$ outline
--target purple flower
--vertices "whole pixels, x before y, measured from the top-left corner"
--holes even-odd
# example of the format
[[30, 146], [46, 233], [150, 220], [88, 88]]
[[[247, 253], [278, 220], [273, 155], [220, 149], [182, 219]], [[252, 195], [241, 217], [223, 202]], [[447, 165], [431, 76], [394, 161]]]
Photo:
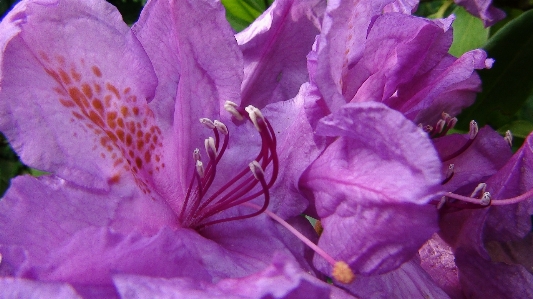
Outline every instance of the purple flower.
[[[466, 135], [455, 134], [436, 139], [435, 144], [445, 165], [453, 165], [443, 186], [455, 194], [467, 196], [467, 202], [455, 201], [456, 195], [448, 194], [449, 198], [439, 204], [441, 217], [439, 226], [441, 230], [436, 238], [442, 244], [446, 241], [440, 248], [430, 245], [438, 254], [452, 255], [455, 267], [446, 266], [450, 262], [437, 261], [425, 250], [421, 251], [422, 261], [429, 260], [424, 267], [443, 289], [454, 298], [494, 296], [503, 297], [527, 297], [533, 294], [531, 287], [533, 280], [530, 270], [530, 262], [525, 252], [531, 250], [530, 238], [533, 190], [530, 177], [531, 163], [531, 134], [523, 145], [512, 157], [509, 145], [510, 137], [504, 138], [486, 126], [476, 134], [471, 133]], [[439, 280], [439, 276], [454, 277], [455, 272], [455, 278], [447, 281]], [[480, 282], [485, 286], [479, 289]]]
[[[324, 230], [318, 243], [335, 257], [347, 261], [354, 271], [361, 274], [355, 282], [345, 287], [353, 294], [362, 298], [386, 297], [394, 294], [399, 297], [425, 296], [429, 294], [443, 298], [447, 296], [425, 271], [417, 258], [418, 248], [438, 230], [434, 204], [443, 196], [441, 163], [429, 138], [444, 135], [457, 121], [452, 117], [472, 103], [480, 87], [480, 80], [473, 70], [491, 67], [492, 62], [482, 50], [474, 50], [457, 59], [447, 53], [452, 41], [451, 28], [452, 18], [441, 20], [429, 20], [395, 12], [409, 13], [411, 5], [390, 1], [329, 1], [322, 25], [322, 29], [308, 58], [310, 82], [306, 90], [306, 113], [325, 151], [306, 170], [300, 181], [300, 186], [314, 204], [316, 211], [308, 210], [321, 219]], [[379, 285], [404, 285], [381, 293]], [[324, 262], [316, 258], [315, 265], [324, 270]], [[423, 133], [414, 125], [419, 123], [428, 134]]]
[[[452, 43], [451, 18], [440, 20], [429, 20], [399, 13], [380, 13], [387, 1], [375, 1], [363, 2], [355, 5], [349, 2], [332, 3], [324, 19], [323, 29], [316, 42], [314, 51], [309, 55], [309, 65], [311, 82], [317, 86], [328, 109], [324, 114], [334, 111], [347, 102], [377, 101], [401, 112], [408, 118], [416, 123], [433, 124], [438, 121], [443, 111], [455, 117], [463, 108], [472, 104], [476, 94], [480, 89], [480, 80], [473, 70], [492, 66], [492, 61], [486, 59], [486, 54], [480, 50], [473, 50], [458, 58], [452, 56], [447, 52]], [[359, 16], [354, 20], [353, 15]]]
[[[45, 297], [56, 291], [64, 297], [81, 297], [147, 296], [153, 291], [162, 296], [169, 293], [198, 294], [198, 298], [209, 298], [222, 292], [228, 298], [238, 297], [257, 298], [270, 295], [282, 298], [309, 298], [310, 293], [321, 299], [329, 293], [348, 295], [306, 274], [315, 272], [305, 258], [311, 253], [300, 241], [261, 212], [270, 204], [271, 209], [312, 238], [305, 220], [295, 217], [305, 209], [305, 199], [297, 193], [295, 176], [309, 163], [312, 142], [292, 137], [292, 131], [308, 137], [312, 131], [307, 123], [298, 119], [303, 113], [303, 101], [294, 101], [287, 105], [275, 104], [263, 110], [266, 119], [257, 108], [250, 107], [245, 110], [227, 101], [240, 102], [241, 92], [260, 80], [254, 73], [305, 73], [305, 58], [267, 71], [264, 66], [276, 61], [277, 57], [268, 55], [271, 44], [295, 44], [295, 36], [270, 34], [266, 23], [255, 25], [262, 34], [247, 36], [256, 46], [242, 42], [244, 57], [225, 19], [223, 7], [217, 1], [150, 1], [131, 31], [113, 6], [98, 0], [83, 1], [65, 0], [29, 1], [18, 3], [0, 25], [2, 52], [1, 57], [0, 128], [26, 164], [52, 174], [37, 178], [26, 176], [16, 178], [0, 204], [0, 283], [5, 296], [15, 295]], [[304, 11], [306, 2], [293, 1], [271, 7], [272, 25], [281, 32], [295, 22], [311, 36], [317, 29]], [[289, 95], [305, 76], [293, 81], [270, 81], [274, 94]], [[295, 10], [301, 17], [288, 19], [278, 18]], [[259, 205], [258, 209], [238, 205], [249, 201]], [[243, 120], [232, 123], [230, 113]], [[291, 151], [296, 144], [305, 152]], [[263, 50], [262, 37], [270, 43]], [[263, 106], [270, 101], [267, 97], [260, 101]], [[256, 61], [257, 71], [249, 66]], [[260, 60], [253, 55], [262, 51]], [[246, 288], [254, 282], [258, 288]]]

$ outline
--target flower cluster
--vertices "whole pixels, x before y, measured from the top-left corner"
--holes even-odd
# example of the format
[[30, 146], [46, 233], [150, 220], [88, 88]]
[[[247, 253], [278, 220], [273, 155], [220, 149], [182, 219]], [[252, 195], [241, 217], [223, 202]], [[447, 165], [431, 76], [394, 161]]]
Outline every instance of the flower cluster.
[[[412, 16], [418, 1], [386, 0], [278, 0], [245, 30], [235, 35], [226, 20], [223, 6], [217, 0], [150, 0], [136, 23], [130, 29], [113, 6], [102, 0], [22, 0], [0, 23], [0, 128], [25, 164], [48, 173], [39, 177], [17, 176], [0, 202], [0, 293], [2, 297], [67, 298], [458, 298], [499, 294], [518, 298], [533, 293], [533, 277], [523, 265], [529, 262], [522, 252], [510, 256], [500, 249], [503, 245], [522, 249], [532, 224], [532, 136], [514, 156], [510, 150], [511, 136], [502, 137], [488, 127], [479, 129], [473, 121], [469, 134], [449, 134], [462, 110], [473, 103], [481, 83], [475, 70], [490, 68], [493, 62], [482, 49], [470, 51], [457, 58], [447, 53], [452, 43], [452, 18], [433, 20]], [[489, 24], [502, 17], [484, 1], [463, 1], [462, 5]], [[318, 219], [319, 232], [301, 214]]]

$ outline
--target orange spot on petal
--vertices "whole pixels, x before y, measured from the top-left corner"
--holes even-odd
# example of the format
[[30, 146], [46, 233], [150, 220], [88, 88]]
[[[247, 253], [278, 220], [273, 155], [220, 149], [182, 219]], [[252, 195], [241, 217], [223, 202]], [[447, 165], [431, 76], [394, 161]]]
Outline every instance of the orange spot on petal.
[[72, 81], [69, 75], [62, 69], [59, 70], [59, 75], [63, 83], [68, 85], [72, 83]]
[[95, 99], [94, 101], [93, 99], [92, 105], [98, 112], [99, 114], [103, 116], [104, 114], [104, 109], [101, 101], [97, 99]]
[[120, 175], [118, 174], [113, 175], [110, 179], [109, 177], [108, 182], [110, 184], [117, 184], [120, 180]]
[[121, 112], [124, 117], [126, 117], [130, 114], [129, 113], [128, 107], [124, 106], [121, 107]]
[[87, 98], [91, 98], [93, 97], [93, 93], [91, 88], [89, 84], [84, 83], [83, 85], [82, 83], [82, 90], [84, 94]]
[[80, 82], [81, 80], [81, 74], [77, 72], [75, 68], [72, 68], [71, 71], [71, 75], [73, 79], [77, 82]]
[[138, 156], [135, 160], [135, 162], [138, 168], [142, 168], [143, 163], [142, 162], [142, 161]]
[[120, 94], [117, 88], [113, 85], [109, 83], [106, 83], [106, 89], [114, 94], [117, 99], [121, 99]]
[[68, 108], [74, 107], [76, 106], [74, 102], [67, 100], [63, 99], [59, 99], [60, 103], [64, 106]]
[[98, 69], [100, 68], [96, 66], [92, 66], [92, 71], [94, 74], [95, 75], [100, 78], [101, 76], [102, 78], [102, 73], [100, 69]]

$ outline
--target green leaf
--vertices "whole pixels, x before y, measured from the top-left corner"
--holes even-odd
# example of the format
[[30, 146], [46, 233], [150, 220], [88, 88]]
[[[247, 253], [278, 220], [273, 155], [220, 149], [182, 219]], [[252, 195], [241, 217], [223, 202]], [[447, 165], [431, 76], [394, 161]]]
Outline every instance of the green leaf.
[[422, 1], [418, 6], [417, 10], [414, 14], [418, 16], [430, 18], [434, 19], [435, 18], [441, 18], [449, 15], [451, 11], [450, 9], [453, 5], [453, 1], [449, 0], [436, 0], [432, 1]]
[[493, 36], [484, 47], [490, 57], [495, 58], [493, 69], [479, 71], [483, 84], [483, 91], [479, 94], [475, 103], [460, 115], [458, 128], [466, 128], [470, 119], [475, 119], [480, 126], [488, 124], [495, 128], [499, 128], [516, 119], [516, 113], [533, 94], [533, 9], [510, 22]]
[[458, 6], [452, 11], [456, 18], [453, 24], [453, 43], [449, 51], [449, 53], [457, 57], [470, 50], [482, 47], [487, 42], [489, 34], [489, 28], [484, 28], [483, 23], [480, 19], [473, 16], [460, 6]]
[[533, 123], [529, 121], [525, 120], [517, 120], [498, 129], [498, 132], [503, 135], [508, 130], [510, 130], [514, 138], [515, 137], [516, 137], [524, 139], [533, 131]]
[[226, 17], [231, 25], [237, 32], [242, 30], [254, 21], [273, 1], [257, 0], [221, 0], [222, 3], [226, 9]]

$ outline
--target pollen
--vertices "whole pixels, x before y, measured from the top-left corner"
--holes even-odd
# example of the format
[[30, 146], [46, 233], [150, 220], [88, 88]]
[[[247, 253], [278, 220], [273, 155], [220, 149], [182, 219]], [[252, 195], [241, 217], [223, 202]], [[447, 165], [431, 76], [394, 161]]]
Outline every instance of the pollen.
[[351, 283], [355, 279], [355, 275], [346, 263], [342, 261], [337, 261], [334, 266], [333, 268], [332, 275], [334, 279], [342, 283], [347, 284]]

